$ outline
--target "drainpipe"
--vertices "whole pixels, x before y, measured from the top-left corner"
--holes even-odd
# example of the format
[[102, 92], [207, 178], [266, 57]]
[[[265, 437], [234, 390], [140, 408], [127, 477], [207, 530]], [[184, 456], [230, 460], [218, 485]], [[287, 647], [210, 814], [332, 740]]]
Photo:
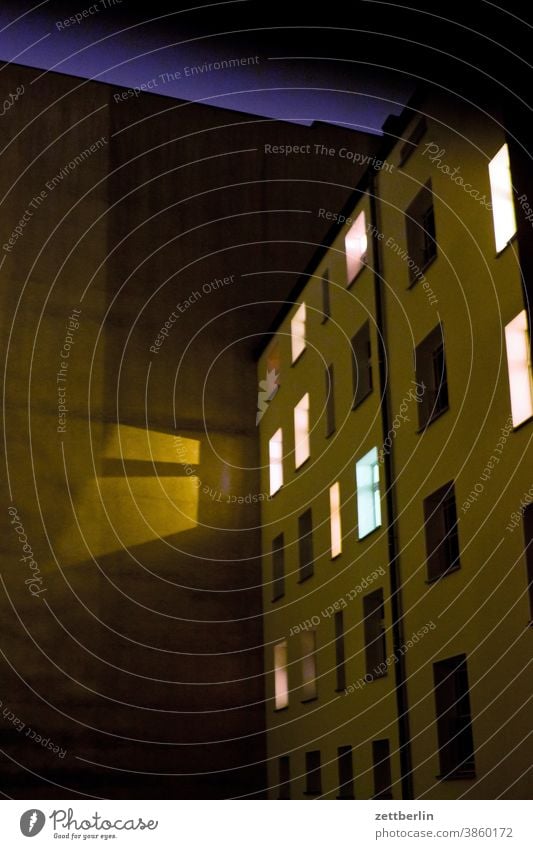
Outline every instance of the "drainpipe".
[[[391, 446], [390, 452], [384, 453], [384, 465], [386, 494], [390, 589], [391, 598], [393, 647], [398, 661], [395, 665], [395, 683], [398, 723], [401, 782], [403, 799], [413, 799], [412, 767], [405, 657], [399, 652], [404, 642], [403, 635], [403, 610], [401, 592], [401, 582], [396, 529], [396, 506], [395, 501], [393, 451]], [[390, 430], [391, 414], [390, 394], [388, 385], [386, 349], [387, 329], [381, 277], [382, 267], [379, 235], [379, 208], [375, 175], [369, 174], [369, 194], [374, 267], [374, 287], [376, 310], [376, 321], [378, 332], [378, 359], [383, 435], [388, 434]]]

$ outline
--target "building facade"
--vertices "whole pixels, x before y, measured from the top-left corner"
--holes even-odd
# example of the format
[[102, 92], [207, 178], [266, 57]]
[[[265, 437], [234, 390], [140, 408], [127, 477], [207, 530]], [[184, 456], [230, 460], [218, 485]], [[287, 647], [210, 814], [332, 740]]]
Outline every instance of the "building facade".
[[262, 505], [263, 585], [269, 798], [528, 798], [531, 794], [530, 727], [533, 556], [528, 548], [533, 532], [531, 453], [533, 402], [527, 264], [519, 260], [528, 254], [526, 171], [498, 116], [434, 93], [417, 95], [399, 119], [386, 122], [382, 148], [341, 212], [318, 205], [316, 215], [330, 223], [327, 236], [281, 311], [258, 361], [262, 489], [271, 495]]

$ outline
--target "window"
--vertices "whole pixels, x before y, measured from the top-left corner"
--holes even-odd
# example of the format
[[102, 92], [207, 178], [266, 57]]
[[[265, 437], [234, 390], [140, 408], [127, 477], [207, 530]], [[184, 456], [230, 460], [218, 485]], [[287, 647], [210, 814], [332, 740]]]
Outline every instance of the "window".
[[404, 165], [410, 156], [414, 151], [427, 130], [426, 120], [423, 116], [415, 125], [411, 133], [407, 138], [405, 143], [400, 150], [400, 159], [399, 163], [400, 167]]
[[525, 544], [526, 566], [526, 572], [528, 585], [529, 603], [529, 612], [530, 620], [533, 621], [533, 504], [528, 504], [524, 512], [524, 530]]
[[462, 654], [433, 664], [434, 674], [435, 696], [440, 769], [441, 778], [473, 776], [475, 769], [474, 749], [471, 718], [466, 656]]
[[274, 676], [275, 708], [277, 710], [287, 707], [289, 703], [288, 678], [287, 659], [287, 641], [284, 640], [274, 646]]
[[406, 237], [408, 253], [413, 264], [409, 269], [410, 284], [415, 283], [421, 273], [437, 255], [435, 222], [431, 181], [430, 179], [416, 196], [406, 211]]
[[284, 596], [285, 590], [285, 577], [284, 554], [284, 535], [280, 534], [272, 541], [272, 602]]
[[503, 250], [516, 232], [517, 227], [514, 206], [509, 154], [508, 145], [504, 144], [489, 163], [489, 172], [494, 230], [496, 250], [498, 253]]
[[326, 404], [326, 437], [329, 437], [335, 430], [335, 411], [334, 388], [334, 367], [332, 363], [325, 371]]
[[439, 323], [417, 347], [415, 352], [416, 364], [416, 380], [422, 387], [422, 393], [418, 407], [418, 420], [419, 428], [422, 429], [426, 427], [448, 409], [449, 402], [445, 351], [442, 325]]
[[374, 740], [372, 744], [373, 755], [374, 799], [392, 799], [392, 782], [390, 762], [390, 748], [388, 739]]
[[306, 306], [303, 302], [297, 310], [291, 321], [291, 351], [293, 364], [299, 358], [305, 349], [306, 345]]
[[380, 492], [379, 483], [379, 469], [377, 448], [373, 448], [362, 458], [356, 464], [357, 505], [358, 513], [358, 538], [361, 539], [370, 533], [381, 524]]
[[279, 780], [278, 789], [279, 787], [278, 799], [283, 800], [291, 799], [290, 788], [290, 760], [289, 756], [283, 756], [278, 759]]
[[312, 530], [312, 512], [310, 508], [300, 516], [298, 521], [299, 531], [299, 581], [301, 582], [311, 577], [314, 571], [313, 543]]
[[317, 680], [316, 657], [316, 632], [313, 630], [302, 633], [300, 637], [301, 653], [301, 672], [302, 676], [301, 697], [302, 702], [311, 700], [317, 698]]
[[282, 430], [280, 427], [269, 441], [269, 457], [270, 479], [270, 495], [274, 495], [279, 490], [283, 484], [283, 445]]
[[343, 614], [342, 610], [335, 613], [334, 621], [335, 629], [335, 646], [336, 680], [336, 691], [343, 691], [346, 687], [345, 658], [344, 627]]
[[428, 580], [434, 580], [460, 567], [458, 527], [454, 489], [453, 481], [451, 481], [424, 499], [424, 514]]
[[505, 334], [512, 416], [513, 424], [516, 427], [533, 415], [533, 387], [531, 363], [531, 354], [527, 315], [526, 310], [522, 310], [505, 328]]
[[322, 288], [322, 323], [325, 323], [331, 316], [330, 288], [329, 269], [324, 269], [321, 282]]
[[309, 393], [306, 393], [294, 409], [295, 454], [295, 468], [299, 468], [308, 458], [310, 454], [309, 427]]
[[387, 675], [384, 667], [386, 659], [386, 638], [384, 620], [384, 601], [383, 590], [379, 589], [363, 597], [364, 637], [365, 645], [366, 673], [374, 679]]
[[320, 750], [305, 752], [306, 786], [305, 795], [318, 796], [322, 793], [321, 766], [321, 759]]
[[330, 503], [330, 524], [331, 546], [331, 558], [335, 558], [342, 553], [342, 539], [340, 503], [340, 484], [337, 482], [331, 486], [329, 491]]
[[339, 780], [338, 799], [354, 799], [353, 776], [353, 771], [352, 746], [342, 746], [337, 749], [338, 776]]
[[370, 326], [368, 320], [354, 336], [351, 341], [352, 359], [353, 401], [353, 408], [359, 405], [372, 391], [373, 386], [372, 379], [371, 345], [370, 336]]
[[345, 239], [345, 246], [347, 269], [347, 282], [349, 286], [365, 265], [367, 257], [367, 238], [365, 214], [363, 210], [357, 217], [347, 233]]

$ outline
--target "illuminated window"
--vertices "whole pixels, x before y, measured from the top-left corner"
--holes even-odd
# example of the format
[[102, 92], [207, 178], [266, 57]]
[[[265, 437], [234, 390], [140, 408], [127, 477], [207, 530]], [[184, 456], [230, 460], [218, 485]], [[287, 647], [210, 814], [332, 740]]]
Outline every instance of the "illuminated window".
[[513, 195], [508, 145], [504, 144], [489, 163], [489, 172], [496, 251], [499, 252], [503, 250], [517, 230], [513, 199]]
[[392, 781], [390, 761], [390, 748], [388, 739], [374, 740], [372, 746], [373, 757], [374, 799], [392, 799]]
[[383, 590], [379, 589], [363, 597], [363, 607], [364, 629], [366, 672], [373, 680], [382, 677], [386, 674], [385, 662], [386, 658], [386, 635], [384, 621], [384, 603]]
[[325, 402], [326, 408], [326, 437], [329, 437], [335, 430], [335, 404], [334, 381], [334, 366], [332, 363], [325, 371], [325, 386], [326, 398]]
[[321, 755], [319, 750], [309, 751], [305, 753], [306, 784], [305, 795], [318, 796], [322, 794], [321, 765]]
[[306, 306], [303, 302], [297, 310], [291, 321], [291, 342], [292, 362], [294, 363], [304, 351], [306, 346]]
[[433, 664], [440, 772], [442, 777], [472, 777], [475, 773], [475, 762], [466, 656], [462, 654]]
[[284, 640], [274, 646], [274, 679], [275, 707], [277, 710], [287, 707], [289, 703], [288, 681], [287, 658], [287, 641]]
[[526, 310], [522, 310], [505, 328], [505, 334], [511, 403], [512, 419], [515, 427], [533, 415], [533, 387], [528, 326]]
[[284, 537], [283, 533], [275, 538], [272, 543], [272, 601], [275, 601], [284, 596], [285, 590], [285, 577], [284, 554]]
[[308, 458], [310, 454], [309, 427], [309, 393], [306, 393], [294, 409], [295, 454], [295, 468], [301, 466]]
[[366, 220], [364, 210], [358, 216], [347, 233], [345, 239], [345, 246], [347, 269], [347, 281], [348, 285], [352, 282], [362, 269], [366, 262], [367, 246]]
[[316, 648], [316, 631], [307, 631], [302, 633], [300, 637], [301, 643], [301, 672], [302, 676], [301, 697], [302, 702], [317, 698], [317, 689]]
[[331, 557], [333, 558], [339, 555], [342, 551], [341, 513], [340, 510], [340, 484], [337, 482], [331, 486], [329, 491], [330, 501], [330, 521], [331, 543]]
[[458, 525], [453, 481], [450, 481], [429, 496], [425, 498], [423, 503], [424, 511], [428, 580], [434, 580], [443, 576], [452, 570], [458, 569], [460, 565]]
[[381, 525], [380, 489], [379, 482], [379, 469], [377, 448], [373, 448], [362, 458], [356, 464], [357, 503], [358, 515], [358, 538], [361, 539]]
[[283, 483], [283, 445], [282, 430], [280, 427], [269, 441], [269, 457], [270, 479], [270, 495], [275, 494], [281, 487]]
[[436, 258], [437, 251], [435, 221], [431, 181], [429, 180], [417, 194], [406, 211], [406, 238], [409, 257], [413, 262], [409, 266], [409, 274], [410, 284], [414, 284], [420, 276], [420, 271], [422, 271]]

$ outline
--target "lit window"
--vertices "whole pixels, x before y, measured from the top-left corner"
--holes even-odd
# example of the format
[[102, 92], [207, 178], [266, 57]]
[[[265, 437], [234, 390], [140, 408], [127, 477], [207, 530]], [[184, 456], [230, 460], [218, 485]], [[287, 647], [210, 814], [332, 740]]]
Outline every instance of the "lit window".
[[352, 225], [345, 237], [345, 245], [347, 268], [347, 281], [349, 285], [359, 273], [366, 263], [367, 243], [367, 236], [365, 218], [365, 213], [361, 212]]
[[305, 335], [306, 329], [306, 307], [305, 303], [302, 303], [291, 320], [291, 340], [292, 362], [294, 363], [303, 352], [306, 346], [306, 340]]
[[269, 456], [270, 478], [270, 495], [275, 494], [281, 487], [283, 483], [283, 466], [282, 462], [283, 448], [282, 430], [280, 427], [269, 441]]
[[302, 702], [317, 698], [317, 690], [316, 649], [316, 635], [315, 631], [308, 631], [301, 634], [301, 671], [302, 675], [301, 698]]
[[358, 515], [358, 536], [360, 540], [381, 524], [380, 492], [379, 481], [379, 469], [377, 448], [373, 448], [362, 458], [356, 464], [357, 503]]
[[533, 388], [527, 315], [524, 309], [505, 328], [505, 333], [513, 426], [517, 426], [533, 415]]
[[331, 486], [329, 491], [330, 499], [330, 520], [331, 542], [331, 557], [333, 558], [339, 555], [342, 551], [341, 515], [340, 510], [340, 484], [337, 482]]
[[295, 454], [295, 468], [301, 466], [308, 458], [310, 454], [309, 429], [309, 393], [306, 393], [294, 409]]
[[489, 173], [496, 249], [498, 253], [503, 250], [517, 230], [513, 199], [513, 195], [508, 145], [504, 144], [489, 163]]
[[275, 708], [280, 709], [288, 706], [289, 702], [288, 683], [287, 656], [287, 641], [284, 640], [274, 646], [274, 680], [275, 702]]

